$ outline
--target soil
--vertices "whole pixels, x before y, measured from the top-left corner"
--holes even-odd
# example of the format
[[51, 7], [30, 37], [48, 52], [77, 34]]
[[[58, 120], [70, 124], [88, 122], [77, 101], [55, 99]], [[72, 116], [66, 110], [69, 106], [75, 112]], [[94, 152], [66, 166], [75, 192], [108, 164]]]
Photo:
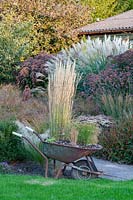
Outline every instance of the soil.
[[[45, 172], [44, 169], [46, 168], [41, 165], [35, 162], [31, 161], [26, 161], [24, 162], [14, 162], [10, 163], [6, 162], [1, 162], [0, 165], [0, 173], [5, 174], [9, 174], [26, 175], [34, 175], [45, 176]], [[48, 177], [54, 177], [54, 170], [53, 163], [54, 162], [50, 161], [49, 162]], [[67, 176], [68, 179], [70, 175], [70, 171], [66, 172], [65, 173], [65, 174], [60, 177], [65, 178]], [[61, 163], [57, 161], [56, 160], [56, 165], [57, 167], [60, 166]]]
[[12, 162], [14, 163], [2, 162], [0, 164], [0, 173], [16, 174], [27, 175], [39, 175], [44, 176], [44, 172], [43, 167], [39, 164], [36, 163], [32, 161], [26, 161], [24, 162]]
[[60, 141], [53, 142], [53, 144], [66, 145], [67, 146], [79, 148], [86, 149], [90, 148], [95, 149], [101, 149], [102, 147], [102, 146], [98, 144], [94, 144], [82, 145], [74, 144], [67, 140], [58, 140]]

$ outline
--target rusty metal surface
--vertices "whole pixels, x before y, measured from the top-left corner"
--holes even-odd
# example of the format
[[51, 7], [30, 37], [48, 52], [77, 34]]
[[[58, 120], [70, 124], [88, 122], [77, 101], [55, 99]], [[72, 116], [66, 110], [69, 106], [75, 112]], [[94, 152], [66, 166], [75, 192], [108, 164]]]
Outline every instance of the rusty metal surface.
[[43, 142], [44, 146], [43, 144], [43, 152], [47, 157], [66, 163], [70, 163], [85, 156], [87, 156], [91, 155], [95, 152], [101, 149], [102, 148], [101, 146], [97, 147], [79, 148], [81, 147], [67, 145], [52, 143]]

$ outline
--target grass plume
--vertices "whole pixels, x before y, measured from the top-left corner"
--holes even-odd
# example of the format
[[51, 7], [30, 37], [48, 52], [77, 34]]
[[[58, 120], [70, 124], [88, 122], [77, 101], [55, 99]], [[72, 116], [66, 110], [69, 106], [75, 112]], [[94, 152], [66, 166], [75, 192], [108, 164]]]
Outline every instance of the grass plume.
[[75, 68], [75, 63], [76, 62], [72, 63], [68, 60], [66, 64], [64, 64], [60, 61], [61, 62], [55, 62], [55, 66], [54, 71], [50, 73], [49, 78], [48, 91], [49, 103], [50, 123], [51, 136], [56, 138], [57, 139], [64, 139], [69, 138], [68, 132], [69, 132], [71, 124], [72, 114], [73, 101], [77, 86], [78, 83], [80, 78], [76, 73]]

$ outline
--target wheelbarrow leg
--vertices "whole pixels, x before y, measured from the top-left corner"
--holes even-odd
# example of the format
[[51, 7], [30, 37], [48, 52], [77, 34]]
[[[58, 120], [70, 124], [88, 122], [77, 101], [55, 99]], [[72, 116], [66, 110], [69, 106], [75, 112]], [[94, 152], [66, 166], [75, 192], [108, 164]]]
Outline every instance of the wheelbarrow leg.
[[45, 166], [45, 178], [49, 177], [48, 176], [48, 160], [49, 159], [45, 158], [46, 163]]
[[63, 174], [63, 170], [66, 166], [66, 164], [62, 164], [64, 165], [61, 165], [57, 172], [56, 176], [55, 177], [57, 180], [59, 177], [60, 176]]

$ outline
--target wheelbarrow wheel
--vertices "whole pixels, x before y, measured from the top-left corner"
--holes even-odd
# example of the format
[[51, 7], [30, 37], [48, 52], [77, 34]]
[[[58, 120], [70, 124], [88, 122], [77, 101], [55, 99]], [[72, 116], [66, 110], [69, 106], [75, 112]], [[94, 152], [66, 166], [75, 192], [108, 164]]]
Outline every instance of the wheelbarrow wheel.
[[[84, 160], [80, 160], [78, 161], [74, 164], [75, 166], [80, 168], [81, 170], [80, 170], [72, 168], [71, 175], [72, 178], [77, 179], [87, 179], [85, 180], [92, 178], [94, 174], [93, 174], [89, 172], [90, 171], [91, 171], [90, 167], [88, 165], [87, 161]], [[81, 171], [83, 170], [87, 170], [89, 171], [88, 172]]]

